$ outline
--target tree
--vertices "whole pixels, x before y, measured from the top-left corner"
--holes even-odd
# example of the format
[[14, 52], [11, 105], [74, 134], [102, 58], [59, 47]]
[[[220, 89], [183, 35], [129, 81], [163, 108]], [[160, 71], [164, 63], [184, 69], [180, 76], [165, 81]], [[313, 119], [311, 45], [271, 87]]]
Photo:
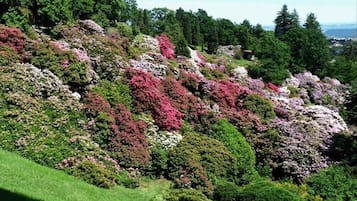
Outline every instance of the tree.
[[232, 45], [237, 43], [236, 41], [235, 32], [236, 26], [230, 20], [226, 19], [218, 19], [217, 22], [217, 26], [218, 30], [221, 30], [218, 33], [219, 44], [222, 45]]
[[305, 46], [304, 46], [302, 51], [304, 52], [303, 61], [305, 62], [307, 70], [311, 71], [313, 73], [317, 74], [321, 74], [321, 73], [323, 69], [327, 65], [329, 60], [330, 60], [330, 53], [328, 45], [328, 42], [325, 35], [320, 31], [311, 29], [306, 29], [305, 32], [307, 39]]
[[321, 28], [319, 22], [318, 22], [316, 17], [315, 17], [314, 13], [310, 13], [307, 18], [305, 23], [304, 26], [306, 29], [310, 29], [318, 31], [321, 31]]
[[276, 25], [275, 30], [275, 36], [279, 38], [280, 38], [289, 30], [294, 27], [298, 26], [299, 20], [298, 14], [297, 14], [296, 10], [292, 13], [293, 14], [289, 13], [287, 5], [283, 5], [282, 10], [278, 12], [278, 16], [277, 17], [274, 21]]

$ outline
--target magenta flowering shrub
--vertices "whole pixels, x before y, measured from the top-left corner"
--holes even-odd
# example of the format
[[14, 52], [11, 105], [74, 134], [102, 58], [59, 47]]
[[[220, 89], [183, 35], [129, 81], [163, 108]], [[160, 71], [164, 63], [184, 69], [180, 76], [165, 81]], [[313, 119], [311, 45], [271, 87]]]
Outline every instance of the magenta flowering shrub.
[[199, 118], [203, 113], [207, 112], [203, 107], [203, 103], [196, 97], [187, 91], [187, 89], [182, 86], [181, 83], [176, 80], [172, 78], [169, 77], [161, 81], [162, 90], [169, 99], [173, 106], [179, 110], [184, 116], [185, 120], [197, 122]]
[[199, 90], [199, 87], [201, 83], [201, 78], [196, 74], [191, 72], [187, 72], [187, 71], [182, 70], [180, 71], [179, 80], [183, 86], [187, 88], [188, 90], [194, 94], [197, 92], [197, 93], [201, 92]]
[[[98, 95], [89, 93], [85, 99], [86, 104], [85, 108], [90, 117], [95, 118], [94, 122], [90, 122], [93, 131], [103, 136], [97, 137], [95, 139], [100, 139], [100, 143], [108, 143], [99, 145], [103, 147], [114, 154], [114, 158], [124, 167], [142, 167], [147, 165], [150, 159], [147, 147], [147, 143], [144, 136], [145, 124], [141, 121], [135, 122], [132, 118], [131, 113], [126, 109], [124, 105], [117, 104], [115, 108], [112, 108], [107, 100]], [[99, 118], [103, 113], [107, 115], [109, 121], [103, 121], [103, 118]], [[96, 137], [96, 133], [92, 134]], [[109, 125], [102, 125], [104, 124], [111, 124]]]
[[167, 58], [169, 59], [173, 59], [175, 57], [175, 53], [174, 51], [175, 47], [167, 36], [168, 35], [162, 34], [155, 37], [159, 41], [160, 49], [161, 53]]
[[9, 47], [18, 54], [23, 56], [23, 55], [25, 52], [25, 39], [21, 30], [17, 29], [18, 28], [4, 27], [0, 27], [0, 46], [4, 46], [4, 45]]
[[145, 126], [142, 121], [136, 122], [133, 120], [130, 112], [122, 104], [118, 104], [112, 112], [113, 122], [111, 123], [111, 127], [115, 135], [109, 147], [109, 151], [116, 152], [115, 157], [120, 162], [118, 163], [128, 167], [141, 167], [146, 166], [149, 162], [150, 158], [147, 145], [144, 134]]
[[273, 83], [269, 83], [268, 82], [267, 87], [276, 93], [279, 93], [280, 91], [278, 87], [274, 84]]
[[129, 70], [127, 73], [127, 77], [129, 86], [135, 99], [134, 104], [134, 108], [139, 112], [147, 111], [151, 113], [155, 122], [161, 129], [169, 131], [175, 130], [179, 130], [182, 125], [182, 119], [183, 115], [174, 107], [170, 101], [170, 99], [160, 92], [159, 88], [160, 80], [145, 72], [140, 70]]
[[251, 92], [248, 88], [240, 86], [240, 85], [231, 81], [220, 80], [216, 82], [211, 86], [211, 95], [213, 99], [222, 109], [227, 110], [235, 109], [236, 110], [241, 108], [242, 106], [242, 99], [251, 93]]

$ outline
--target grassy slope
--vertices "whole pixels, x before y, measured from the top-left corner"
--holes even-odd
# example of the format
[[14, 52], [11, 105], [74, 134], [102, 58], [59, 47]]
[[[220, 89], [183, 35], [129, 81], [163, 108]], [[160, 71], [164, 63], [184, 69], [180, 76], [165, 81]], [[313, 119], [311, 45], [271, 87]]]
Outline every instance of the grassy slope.
[[[150, 200], [155, 197], [160, 197], [160, 194], [165, 190], [169, 188], [170, 184], [168, 181], [162, 180], [153, 181], [148, 183], [144, 183], [139, 189], [129, 189], [119, 186], [109, 190], [98, 188], [68, 175], [63, 172], [45, 167], [23, 158], [17, 155], [0, 149], [0, 200], [9, 195], [9, 192], [14, 192], [13, 196], [18, 196], [25, 195], [28, 197], [34, 199], [17, 199], [20, 200], [28, 200], [63, 201], [127, 201], [139, 201]], [[16, 198], [8, 199], [9, 200], [17, 200]]]

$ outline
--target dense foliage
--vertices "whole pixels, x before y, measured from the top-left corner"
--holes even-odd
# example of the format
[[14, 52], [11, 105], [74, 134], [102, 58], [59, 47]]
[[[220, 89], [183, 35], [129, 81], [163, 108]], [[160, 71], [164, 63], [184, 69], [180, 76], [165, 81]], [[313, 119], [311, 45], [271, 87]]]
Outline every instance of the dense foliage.
[[95, 1], [55, 0], [0, 1], [0, 21], [7, 25], [0, 25], [0, 148], [15, 152], [40, 164], [59, 169], [99, 187], [111, 188], [118, 184], [132, 188], [139, 186], [142, 175], [171, 180], [174, 186], [157, 199], [176, 200], [323, 200], [356, 200], [356, 133], [345, 122], [356, 124], [357, 71], [356, 42], [347, 42], [339, 52], [330, 53], [327, 41], [314, 14], [309, 14], [304, 25], [300, 25], [297, 11], [290, 12], [286, 5], [278, 12], [275, 31], [265, 31], [261, 25], [252, 26], [247, 19], [238, 25], [227, 19], [215, 19], [201, 8], [196, 12], [163, 8], [144, 10], [137, 8], [135, 0]]

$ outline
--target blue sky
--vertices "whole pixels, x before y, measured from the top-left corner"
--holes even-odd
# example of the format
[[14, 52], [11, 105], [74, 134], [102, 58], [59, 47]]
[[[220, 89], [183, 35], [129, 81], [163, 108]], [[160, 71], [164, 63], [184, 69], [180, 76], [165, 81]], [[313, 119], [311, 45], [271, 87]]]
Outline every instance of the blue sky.
[[208, 14], [216, 18], [226, 18], [238, 23], [242, 22], [244, 19], [248, 19], [253, 24], [272, 25], [277, 13], [281, 8], [283, 4], [287, 4], [291, 12], [294, 8], [298, 11], [301, 21], [305, 20], [308, 13], [312, 12], [316, 15], [318, 20], [321, 24], [344, 23], [356, 23], [357, 19], [357, 0], [137, 0], [138, 6], [140, 8], [144, 8], [151, 9], [157, 7], [165, 7], [176, 10], [177, 8], [181, 7], [187, 10], [197, 11], [198, 7], [206, 10]]

